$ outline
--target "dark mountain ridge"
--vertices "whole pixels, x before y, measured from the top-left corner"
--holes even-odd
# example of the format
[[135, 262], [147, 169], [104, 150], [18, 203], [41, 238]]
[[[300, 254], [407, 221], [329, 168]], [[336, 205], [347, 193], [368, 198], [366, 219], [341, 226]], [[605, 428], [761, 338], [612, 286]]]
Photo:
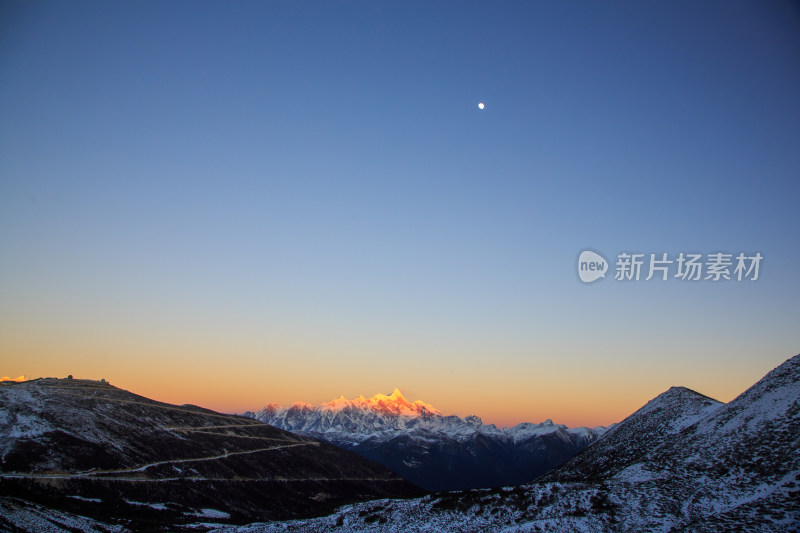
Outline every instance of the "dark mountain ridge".
[[179, 406], [153, 401], [101, 382], [70, 379], [43, 379], [19, 383], [0, 384], [0, 492], [5, 508], [19, 500], [86, 516], [133, 529], [174, 528], [211, 519], [219, 523], [244, 523], [256, 520], [281, 519], [318, 514], [347, 502], [391, 496], [395, 497], [421, 494], [420, 490], [382, 466], [318, 440], [295, 435], [248, 418], [222, 414], [193, 406]]

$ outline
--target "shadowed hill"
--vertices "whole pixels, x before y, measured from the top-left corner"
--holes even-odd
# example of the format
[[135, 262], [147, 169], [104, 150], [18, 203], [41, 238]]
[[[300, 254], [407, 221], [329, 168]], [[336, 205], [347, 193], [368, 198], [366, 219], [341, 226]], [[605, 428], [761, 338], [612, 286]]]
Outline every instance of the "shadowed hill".
[[281, 519], [319, 514], [344, 503], [373, 498], [410, 496], [421, 491], [384, 467], [356, 455], [311, 438], [297, 436], [248, 418], [221, 414], [194, 406], [177, 406], [150, 400], [101, 382], [67, 379], [43, 379], [20, 383], [0, 384], [0, 496], [17, 498], [136, 529], [186, 524], [210, 518], [217, 522], [242, 523], [247, 521]]

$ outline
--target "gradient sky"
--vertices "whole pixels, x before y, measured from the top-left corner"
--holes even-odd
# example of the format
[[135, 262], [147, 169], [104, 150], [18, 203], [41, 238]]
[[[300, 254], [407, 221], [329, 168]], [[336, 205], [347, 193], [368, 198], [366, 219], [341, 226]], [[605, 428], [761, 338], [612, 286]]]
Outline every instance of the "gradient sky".
[[[102, 377], [121, 387], [160, 400], [239, 412], [269, 403], [311, 402], [400, 390], [447, 413], [471, 414], [501, 425], [548, 418], [574, 426], [615, 423], [672, 385], [682, 385], [727, 402], [800, 349], [800, 173], [800, 10], [791, 2], [40, 2], [4, 2], [0, 4], [0, 375]], [[586, 247], [614, 260], [619, 251], [761, 253], [765, 259], [757, 282], [601, 281], [585, 286], [576, 276], [576, 257]]]

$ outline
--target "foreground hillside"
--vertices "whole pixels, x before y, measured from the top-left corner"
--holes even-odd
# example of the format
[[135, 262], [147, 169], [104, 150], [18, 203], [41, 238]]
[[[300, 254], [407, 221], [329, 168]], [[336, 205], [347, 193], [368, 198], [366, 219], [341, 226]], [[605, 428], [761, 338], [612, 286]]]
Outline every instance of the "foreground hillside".
[[800, 355], [788, 360], [730, 403], [723, 404], [684, 388], [671, 388], [616, 426], [589, 448], [536, 483], [520, 487], [450, 493], [403, 501], [383, 500], [347, 506], [325, 518], [241, 527], [238, 532], [266, 532], [389, 531], [422, 532], [448, 531], [471, 532], [499, 531], [510, 532], [718, 532], [727, 531], [760, 532], [800, 531]]
[[[421, 493], [418, 489], [384, 467], [326, 443], [282, 431], [252, 419], [222, 414], [192, 406], [178, 406], [152, 401], [99, 381], [45, 379], [0, 385], [0, 530], [18, 528], [36, 532], [53, 527], [80, 530], [120, 527], [133, 529], [174, 528], [211, 522], [219, 524], [290, 518], [320, 514], [344, 503], [384, 497], [398, 497]], [[93, 519], [106, 523], [91, 526]]]

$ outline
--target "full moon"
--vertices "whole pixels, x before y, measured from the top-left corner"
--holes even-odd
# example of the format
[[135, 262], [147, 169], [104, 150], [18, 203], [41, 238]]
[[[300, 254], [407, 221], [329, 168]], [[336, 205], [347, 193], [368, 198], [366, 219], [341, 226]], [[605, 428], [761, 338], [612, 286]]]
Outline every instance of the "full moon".
[[485, 106], [484, 107], [484, 103], [480, 102], [479, 104], [478, 102], [478, 108], [482, 110], [483, 110]]

